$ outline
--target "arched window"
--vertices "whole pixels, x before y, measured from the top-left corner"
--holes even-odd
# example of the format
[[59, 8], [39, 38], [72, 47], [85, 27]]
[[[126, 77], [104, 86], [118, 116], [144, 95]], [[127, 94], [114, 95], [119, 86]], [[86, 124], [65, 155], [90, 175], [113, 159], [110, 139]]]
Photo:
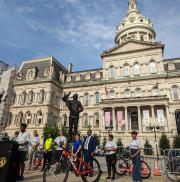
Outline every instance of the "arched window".
[[141, 90], [142, 89], [138, 88], [134, 91], [136, 92], [136, 97], [138, 97], [142, 96]]
[[127, 97], [131, 97], [131, 90], [130, 89], [126, 89], [124, 92], [124, 96]]
[[8, 121], [9, 126], [12, 122], [12, 117], [13, 119], [12, 114], [10, 111]]
[[115, 69], [112, 65], [109, 69], [109, 78], [115, 78]]
[[24, 113], [20, 112], [18, 114], [18, 124], [24, 123], [23, 122], [23, 114]]
[[94, 115], [94, 125], [95, 127], [99, 127], [99, 113], [97, 111]]
[[134, 66], [134, 75], [139, 75], [140, 73], [140, 67], [138, 63], [135, 63]]
[[32, 123], [31, 122], [31, 114], [28, 110], [28, 112], [26, 112], [25, 118], [25, 122], [28, 124]]
[[109, 98], [115, 98], [115, 91], [113, 90], [112, 89], [109, 93]]
[[68, 127], [68, 123], [67, 116], [65, 113], [63, 116], [63, 125], [64, 127]]
[[42, 90], [40, 90], [39, 100], [41, 103], [44, 102], [45, 98], [45, 92], [42, 88]]
[[100, 100], [100, 96], [99, 92], [96, 92], [95, 95], [95, 103], [98, 104], [99, 104]]
[[125, 64], [127, 65], [124, 65], [123, 70], [124, 76], [129, 76], [130, 74], [129, 65]]
[[84, 95], [84, 105], [87, 106], [89, 105], [89, 95], [90, 94], [86, 93]]
[[25, 104], [26, 100], [26, 91], [24, 91], [22, 92], [21, 103], [24, 104]]
[[86, 128], [88, 127], [88, 114], [86, 113], [84, 113], [82, 118], [83, 120], [83, 127]]
[[159, 95], [159, 91], [158, 87], [153, 87], [152, 90], [152, 96], [158, 96]]
[[32, 103], [33, 101], [34, 94], [32, 90], [31, 90], [28, 95], [29, 99], [29, 103]]
[[16, 98], [16, 93], [15, 92], [13, 93], [12, 104], [15, 104], [16, 100], [17, 96]]
[[153, 73], [157, 73], [157, 66], [155, 62], [156, 61], [151, 61], [149, 64], [150, 73], [153, 74]]
[[179, 90], [178, 86], [174, 85], [172, 88], [172, 96], [173, 100], [178, 100], [179, 98]]
[[42, 117], [43, 119], [42, 115], [42, 111], [38, 111], [37, 114], [37, 123], [38, 125], [42, 124]]

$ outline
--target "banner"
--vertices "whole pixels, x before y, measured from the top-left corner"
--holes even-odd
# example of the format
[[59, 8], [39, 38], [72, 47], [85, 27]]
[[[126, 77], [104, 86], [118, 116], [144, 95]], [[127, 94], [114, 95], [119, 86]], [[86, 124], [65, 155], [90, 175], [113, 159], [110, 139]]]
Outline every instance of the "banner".
[[158, 122], [160, 126], [164, 126], [164, 113], [163, 109], [157, 109], [157, 116]]
[[117, 111], [117, 116], [118, 128], [121, 128], [123, 123], [123, 112], [121, 111]]
[[105, 112], [105, 127], [109, 128], [110, 126], [110, 114], [112, 113], [108, 112]]
[[149, 126], [150, 123], [149, 118], [149, 110], [143, 110], [143, 116], [144, 124], [145, 126]]

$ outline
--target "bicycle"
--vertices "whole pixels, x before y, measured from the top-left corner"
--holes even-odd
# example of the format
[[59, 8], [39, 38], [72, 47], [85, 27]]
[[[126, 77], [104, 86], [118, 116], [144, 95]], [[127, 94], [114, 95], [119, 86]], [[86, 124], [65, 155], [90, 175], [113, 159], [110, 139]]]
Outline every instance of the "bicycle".
[[[132, 161], [131, 160], [129, 156], [128, 157], [129, 151], [127, 150], [125, 150], [124, 154], [119, 156], [116, 161], [116, 173], [119, 175], [125, 175], [127, 172], [132, 173], [133, 167]], [[142, 167], [141, 168], [141, 175], [143, 179], [148, 179], [151, 175], [151, 170], [149, 165], [143, 160], [141, 160]]]
[[[68, 178], [69, 174], [70, 171], [75, 173], [76, 177], [80, 176], [84, 182], [98, 182], [100, 178], [102, 173], [101, 170], [99, 163], [95, 158], [92, 158], [92, 163], [93, 165], [91, 166], [84, 161], [83, 158], [79, 158], [72, 156], [70, 152], [64, 149], [61, 158], [51, 163], [46, 165], [43, 175], [43, 182], [47, 182], [46, 178], [50, 175], [49, 174], [60, 179], [61, 179], [62, 182], [66, 182]], [[58, 162], [58, 166], [56, 165]]]

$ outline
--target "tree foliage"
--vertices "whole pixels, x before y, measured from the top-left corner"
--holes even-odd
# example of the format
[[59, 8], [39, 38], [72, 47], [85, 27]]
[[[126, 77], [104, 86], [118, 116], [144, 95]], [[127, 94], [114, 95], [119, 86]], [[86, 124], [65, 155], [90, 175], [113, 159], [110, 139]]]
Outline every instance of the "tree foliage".
[[146, 138], [144, 145], [144, 154], [147, 155], [152, 155], [153, 153], [153, 151], [152, 146]]
[[180, 148], [180, 136], [175, 136], [173, 142], [173, 148]]
[[168, 138], [166, 137], [168, 136], [163, 133], [160, 138], [159, 144], [159, 148], [162, 149], [164, 149], [160, 152], [162, 156], [164, 153], [163, 150], [169, 149], [170, 149], [170, 142]]

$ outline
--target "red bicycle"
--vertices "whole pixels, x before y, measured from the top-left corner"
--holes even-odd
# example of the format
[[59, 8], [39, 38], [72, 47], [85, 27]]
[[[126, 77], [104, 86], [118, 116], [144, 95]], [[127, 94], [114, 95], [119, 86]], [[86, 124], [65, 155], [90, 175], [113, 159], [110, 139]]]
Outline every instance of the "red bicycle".
[[49, 176], [54, 177], [58, 179], [62, 182], [66, 182], [68, 178], [70, 172], [75, 174], [77, 177], [80, 176], [84, 182], [98, 182], [101, 176], [102, 172], [98, 161], [93, 157], [92, 156], [91, 165], [90, 163], [86, 163], [83, 158], [79, 158], [72, 156], [70, 152], [65, 150], [64, 149], [63, 154], [59, 160], [54, 161], [51, 163], [46, 165], [43, 175], [43, 182], [47, 182]]

